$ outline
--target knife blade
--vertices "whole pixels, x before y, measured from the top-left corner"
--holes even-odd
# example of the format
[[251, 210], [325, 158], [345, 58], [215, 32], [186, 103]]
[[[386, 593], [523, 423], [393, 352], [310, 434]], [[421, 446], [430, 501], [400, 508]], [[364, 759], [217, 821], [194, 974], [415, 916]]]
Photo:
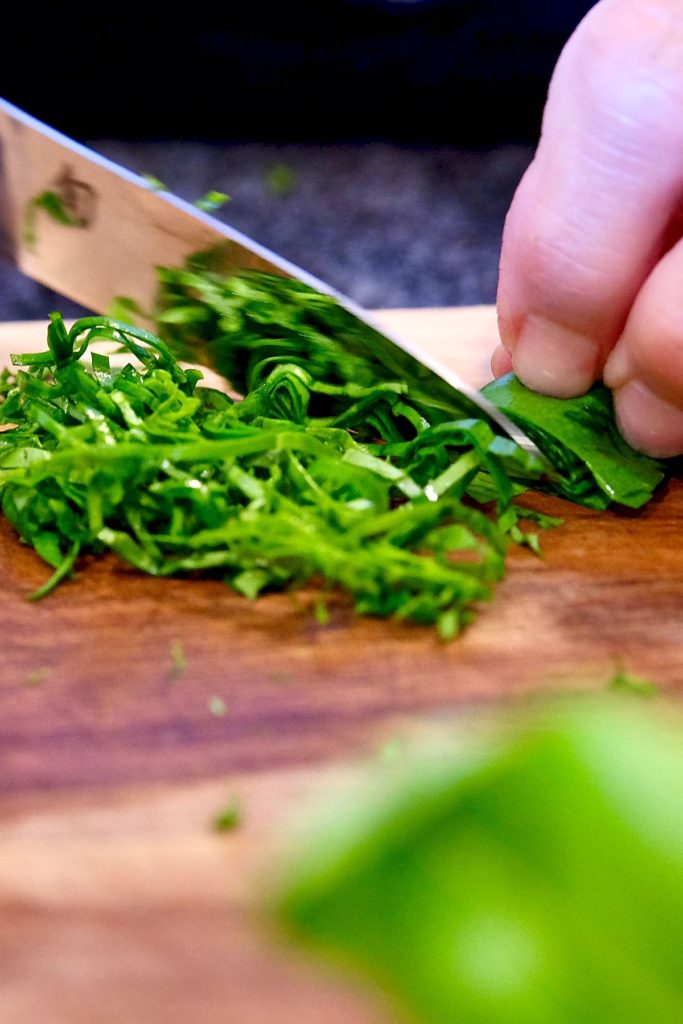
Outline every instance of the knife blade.
[[[188, 256], [221, 245], [222, 265], [227, 274], [256, 269], [299, 280], [318, 291], [331, 296], [363, 326], [369, 355], [380, 362], [394, 379], [397, 373], [434, 399], [469, 415], [483, 416], [548, 467], [547, 459], [522, 430], [477, 390], [449, 368], [378, 325], [368, 312], [337, 290], [222, 221], [99, 154], [0, 97], [0, 247], [24, 274], [96, 313], [107, 314], [116, 295], [133, 299], [143, 309], [152, 309], [157, 286], [156, 267], [181, 267]], [[42, 207], [51, 201], [54, 205], [53, 216], [43, 215]]]

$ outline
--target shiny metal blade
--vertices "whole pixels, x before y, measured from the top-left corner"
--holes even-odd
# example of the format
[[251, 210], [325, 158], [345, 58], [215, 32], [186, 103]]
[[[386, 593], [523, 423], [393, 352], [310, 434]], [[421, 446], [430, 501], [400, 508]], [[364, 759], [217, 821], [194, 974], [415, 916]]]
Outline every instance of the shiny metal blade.
[[333, 298], [364, 326], [369, 356], [381, 362], [392, 377], [399, 376], [459, 414], [486, 416], [525, 450], [546, 461], [529, 437], [473, 387], [448, 368], [379, 326], [366, 311], [336, 290], [221, 221], [72, 140], [0, 98], [0, 241], [4, 250], [26, 275], [98, 314], [108, 312], [116, 295], [130, 297], [143, 309], [153, 309], [157, 287], [156, 267], [181, 267], [188, 256], [221, 245], [224, 271], [231, 274], [252, 268], [297, 279]]

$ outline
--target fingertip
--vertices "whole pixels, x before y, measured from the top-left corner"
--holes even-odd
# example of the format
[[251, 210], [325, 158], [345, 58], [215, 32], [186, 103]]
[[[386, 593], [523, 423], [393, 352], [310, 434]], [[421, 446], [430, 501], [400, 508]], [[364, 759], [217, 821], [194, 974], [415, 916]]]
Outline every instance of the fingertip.
[[637, 297], [620, 338], [606, 362], [603, 376], [605, 384], [613, 391], [615, 414], [621, 431], [628, 442], [638, 450], [659, 458], [671, 458], [683, 454], [683, 301], [680, 284], [683, 267], [683, 241], [678, 241], [654, 268]]
[[565, 326], [537, 317], [528, 317], [521, 331], [512, 357], [512, 361], [515, 372], [526, 386], [546, 395], [563, 398], [573, 397], [585, 393], [599, 376], [600, 368], [600, 347], [594, 340]]
[[671, 458], [683, 454], [683, 411], [653, 392], [640, 380], [632, 379], [614, 392], [614, 407], [617, 424], [624, 439], [636, 450], [656, 458]]

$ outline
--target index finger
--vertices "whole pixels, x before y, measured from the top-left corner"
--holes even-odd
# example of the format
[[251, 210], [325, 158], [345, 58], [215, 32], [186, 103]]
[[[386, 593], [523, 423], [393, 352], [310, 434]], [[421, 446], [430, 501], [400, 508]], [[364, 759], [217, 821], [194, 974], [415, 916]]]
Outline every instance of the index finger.
[[601, 374], [605, 358], [620, 336], [637, 292], [670, 243], [673, 222], [683, 198], [683, 14], [680, 0], [602, 0], [583, 20], [563, 50], [551, 81], [537, 153], [515, 193], [504, 229], [498, 295], [499, 326], [503, 343], [511, 354], [514, 370], [527, 385], [550, 395], [567, 396], [583, 393]]

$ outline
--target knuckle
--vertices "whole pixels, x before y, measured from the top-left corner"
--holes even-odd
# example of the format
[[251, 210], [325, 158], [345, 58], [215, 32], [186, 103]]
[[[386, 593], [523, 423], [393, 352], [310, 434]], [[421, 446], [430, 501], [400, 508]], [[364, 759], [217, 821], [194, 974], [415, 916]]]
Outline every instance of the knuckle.
[[[520, 257], [526, 268], [529, 279], [535, 282], [535, 289], [554, 298], [559, 305], [565, 306], [569, 303], [578, 303], [584, 308], [606, 302], [605, 291], [614, 272], [614, 260], [606, 260], [605, 253], [596, 245], [586, 245], [585, 233], [566, 218], [554, 211], [550, 216], [537, 216], [520, 243]], [[605, 267], [610, 267], [610, 276], [606, 272]]]

